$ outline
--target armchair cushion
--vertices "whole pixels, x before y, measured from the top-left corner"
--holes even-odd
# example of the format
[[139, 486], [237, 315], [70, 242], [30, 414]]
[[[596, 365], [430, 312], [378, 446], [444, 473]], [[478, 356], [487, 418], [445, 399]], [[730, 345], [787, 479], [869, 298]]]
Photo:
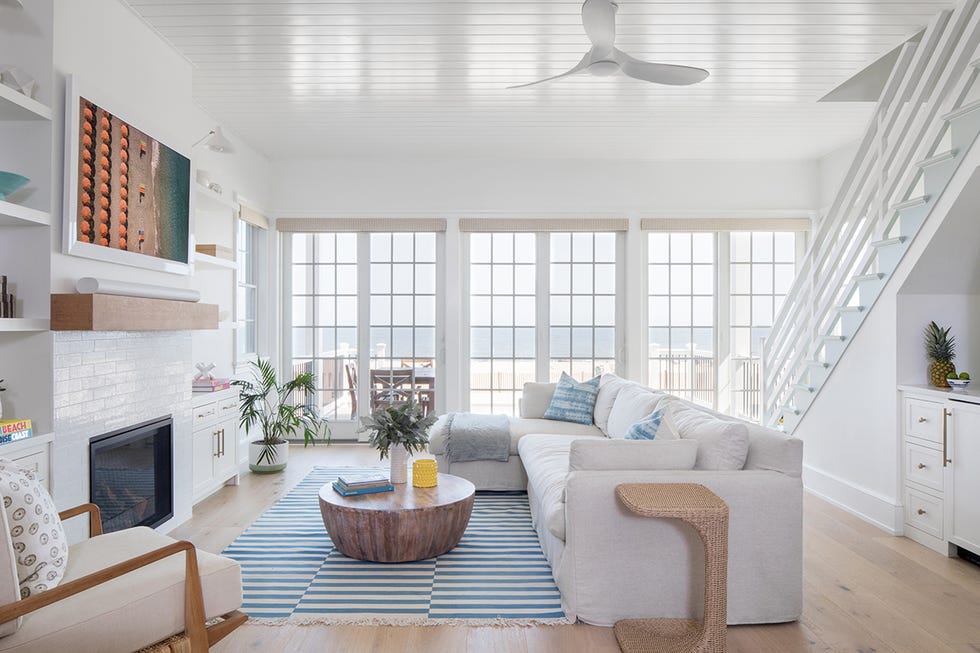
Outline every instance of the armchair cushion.
[[[131, 652], [184, 631], [185, 575], [185, 556], [174, 555], [24, 616], [21, 628], [16, 633], [0, 639], [0, 651], [40, 651], [97, 650], [107, 652]], [[71, 546], [68, 565], [63, 582], [69, 582], [115, 564], [173, 543], [173, 539], [143, 526], [91, 538]], [[198, 549], [197, 553], [202, 586], [206, 619], [211, 619], [239, 609], [243, 600], [239, 564], [233, 560]]]
[[[0, 509], [0, 605], [6, 605], [17, 601], [20, 597], [18, 583], [16, 560], [9, 538], [9, 529], [5, 510]], [[13, 633], [20, 627], [22, 617], [0, 625], [0, 638]]]
[[10, 541], [15, 555], [20, 596], [24, 598], [34, 593], [41, 592], [58, 585], [65, 573], [69, 551], [64, 529], [53, 501], [47, 490], [36, 478], [33, 473], [22, 469], [8, 459], [0, 458], [0, 488], [9, 529]]

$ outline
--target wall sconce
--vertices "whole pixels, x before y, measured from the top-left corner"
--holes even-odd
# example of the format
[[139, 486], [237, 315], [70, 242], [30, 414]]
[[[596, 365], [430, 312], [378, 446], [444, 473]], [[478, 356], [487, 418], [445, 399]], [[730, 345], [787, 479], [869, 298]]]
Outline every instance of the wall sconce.
[[229, 154], [234, 152], [234, 148], [231, 142], [223, 134], [221, 126], [216, 126], [200, 139], [193, 144], [192, 148], [206, 142], [206, 147], [212, 151]]

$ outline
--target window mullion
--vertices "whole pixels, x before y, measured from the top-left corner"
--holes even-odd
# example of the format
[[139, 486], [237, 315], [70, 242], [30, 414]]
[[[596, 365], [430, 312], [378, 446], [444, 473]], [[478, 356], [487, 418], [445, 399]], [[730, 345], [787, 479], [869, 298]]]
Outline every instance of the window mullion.
[[538, 382], [548, 382], [550, 377], [550, 273], [551, 269], [550, 252], [550, 235], [546, 233], [536, 233], [536, 302], [536, 377]]
[[716, 409], [722, 412], [728, 412], [731, 406], [732, 375], [733, 371], [731, 357], [731, 277], [730, 232], [719, 232], [716, 238], [716, 277], [715, 300], [715, 327], [716, 389]]
[[[370, 233], [358, 233], [357, 238], [357, 361], [358, 376], [357, 391], [359, 413], [368, 414], [370, 406], [370, 372], [371, 368], [370, 347], [370, 284], [371, 278]], [[358, 433], [358, 441], [364, 442], [368, 437], [366, 433]]]

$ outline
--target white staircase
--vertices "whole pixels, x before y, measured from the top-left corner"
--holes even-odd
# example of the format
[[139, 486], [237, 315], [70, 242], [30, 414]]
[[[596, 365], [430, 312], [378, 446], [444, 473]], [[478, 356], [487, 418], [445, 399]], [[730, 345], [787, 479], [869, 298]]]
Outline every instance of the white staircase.
[[861, 144], [831, 208], [815, 232], [795, 282], [782, 307], [764, 347], [763, 422], [792, 433], [841, 359], [923, 224], [932, 217], [933, 209], [980, 132], [980, 19], [979, 0], [967, 0], [955, 10], [938, 13], [917, 43], [906, 43], [884, 89]]

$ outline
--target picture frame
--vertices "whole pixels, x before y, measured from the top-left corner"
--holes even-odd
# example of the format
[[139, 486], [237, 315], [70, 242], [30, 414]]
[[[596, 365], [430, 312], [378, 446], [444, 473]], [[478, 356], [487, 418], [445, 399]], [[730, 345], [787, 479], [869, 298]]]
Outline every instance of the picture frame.
[[66, 83], [65, 186], [62, 250], [66, 254], [106, 262], [183, 275], [193, 274], [192, 197], [193, 170], [190, 157], [148, 134], [80, 87], [77, 76], [68, 76]]

